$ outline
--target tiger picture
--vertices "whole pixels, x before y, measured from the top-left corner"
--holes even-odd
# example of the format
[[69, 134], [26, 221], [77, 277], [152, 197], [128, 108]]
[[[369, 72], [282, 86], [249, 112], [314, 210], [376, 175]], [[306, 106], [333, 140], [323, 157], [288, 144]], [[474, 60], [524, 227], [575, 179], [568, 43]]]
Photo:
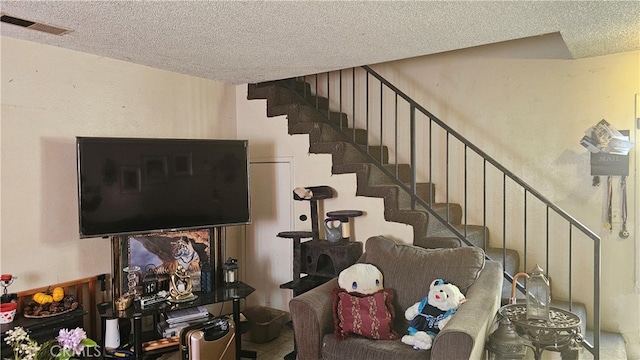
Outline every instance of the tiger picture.
[[155, 267], [154, 272], [157, 274], [170, 274], [175, 273], [176, 269], [181, 266], [189, 272], [200, 272], [200, 258], [193, 246], [191, 241], [187, 237], [183, 236], [181, 238], [171, 242], [173, 259], [164, 262], [160, 265]]

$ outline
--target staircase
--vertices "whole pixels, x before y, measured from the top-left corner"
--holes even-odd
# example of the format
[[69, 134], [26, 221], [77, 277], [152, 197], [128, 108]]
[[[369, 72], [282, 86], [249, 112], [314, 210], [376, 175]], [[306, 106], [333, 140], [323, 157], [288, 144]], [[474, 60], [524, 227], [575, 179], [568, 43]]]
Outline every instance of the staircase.
[[[413, 226], [414, 245], [430, 248], [457, 246], [477, 246], [483, 248], [490, 259], [502, 262], [506, 281], [503, 291], [503, 305], [511, 295], [511, 281], [517, 272], [529, 270], [538, 262], [552, 278], [554, 297], [568, 299], [552, 304], [581, 315], [583, 321], [584, 347], [589, 356], [599, 360], [601, 337], [616, 339], [603, 345], [609, 355], [614, 343], [620, 344], [620, 334], [601, 334], [599, 309], [600, 253], [600, 238], [456, 132], [370, 68], [364, 67], [291, 79], [248, 85], [248, 99], [267, 99], [267, 117], [287, 115], [289, 134], [309, 134], [309, 153], [332, 154], [332, 174], [355, 173], [357, 181], [357, 196], [384, 198], [384, 215], [386, 220]], [[591, 252], [592, 288], [587, 293], [587, 305], [574, 300], [572, 265], [578, 261], [571, 256], [577, 245], [582, 253]], [[559, 254], [558, 243], [565, 247], [563, 254]], [[524, 289], [523, 284], [516, 284], [521, 295]], [[490, 236], [489, 228], [501, 229]]]

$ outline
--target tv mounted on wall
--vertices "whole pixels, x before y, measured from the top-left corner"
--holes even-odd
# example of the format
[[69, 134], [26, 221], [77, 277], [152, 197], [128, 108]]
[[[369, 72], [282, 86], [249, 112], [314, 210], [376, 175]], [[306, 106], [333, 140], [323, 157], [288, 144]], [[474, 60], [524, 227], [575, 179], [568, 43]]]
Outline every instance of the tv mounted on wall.
[[79, 228], [80, 238], [110, 236], [236, 225], [250, 224], [250, 209], [248, 151], [248, 140], [123, 138], [95, 137], [76, 137], [77, 152]]

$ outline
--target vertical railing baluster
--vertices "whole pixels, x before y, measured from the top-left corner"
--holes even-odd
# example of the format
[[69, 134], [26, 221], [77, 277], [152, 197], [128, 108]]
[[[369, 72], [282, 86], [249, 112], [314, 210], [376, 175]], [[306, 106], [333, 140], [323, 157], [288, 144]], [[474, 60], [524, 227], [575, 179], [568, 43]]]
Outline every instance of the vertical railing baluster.
[[527, 192], [525, 188], [523, 199], [523, 241], [525, 257], [525, 271], [529, 269], [526, 267], [526, 263], [527, 261], [526, 256], [528, 247], [527, 240]]
[[412, 104], [410, 110], [410, 150], [411, 184], [411, 209], [415, 211], [416, 205], [416, 148], [416, 142], [415, 119], [416, 119], [415, 112], [415, 108]]
[[[432, 159], [433, 155], [433, 128], [432, 123], [433, 125], [433, 121], [430, 116], [429, 119], [429, 161], [428, 159], [429, 167], [429, 182], [430, 186], [434, 183], [433, 178], [433, 163]], [[431, 196], [429, 204], [431, 206], [433, 206], [434, 200], [435, 202], [434, 196]]]
[[573, 281], [573, 225], [569, 222], [569, 259], [568, 263], [569, 285], [569, 311], [573, 311], [573, 285], [572, 287]]
[[506, 223], [506, 214], [507, 210], [506, 199], [506, 173], [503, 172], [503, 220], [503, 243], [502, 247], [503, 251], [503, 269], [506, 269], [506, 240], [507, 236], [506, 231], [507, 230]]
[[343, 113], [343, 83], [342, 70], [343, 69], [339, 70], [339, 110], [340, 126], [340, 130], [343, 131], [342, 121]]
[[487, 249], [487, 202], [486, 173], [486, 166], [487, 162], [486, 159], [483, 159], [483, 210], [482, 214], [483, 218], [483, 249]]
[[467, 146], [465, 143], [464, 150], [464, 211], [464, 233], [465, 239], [468, 235], [468, 220], [467, 216], [468, 210], [468, 203], [467, 199], [468, 195], [467, 190], [467, 168], [468, 164], [467, 163], [468, 159], [467, 158]]
[[380, 136], [379, 142], [380, 152], [380, 160], [384, 165], [383, 144], [383, 84], [380, 80], [380, 126], [379, 130], [380, 132], [379, 136]]
[[319, 99], [318, 93], [319, 85], [318, 86], [319, 80], [319, 74], [316, 74], [315, 77], [315, 108], [318, 109], [319, 109], [318, 99]]
[[[353, 139], [355, 143], [356, 137], [356, 73], [355, 75], [356, 67], [352, 68], [352, 117]], [[367, 144], [368, 142], [368, 134], [366, 134], [367, 138]]]
[[[307, 99], [307, 85], [306, 87], [307, 81], [307, 76], [302, 76], [302, 81], [303, 81], [302, 85], [303, 89], [302, 91], [302, 95], [305, 100]], [[295, 85], [294, 86], [295, 88]]]
[[[366, 98], [365, 103], [365, 129], [367, 134], [369, 134], [369, 73], [366, 73], [365, 76], [366, 81], [365, 82], [365, 94]], [[368, 142], [367, 140], [366, 150], [367, 154], [370, 154], [369, 140]]]
[[549, 251], [550, 243], [550, 231], [549, 226], [550, 228], [549, 219], [549, 206], [547, 206], [546, 209], [546, 253], [545, 264], [547, 271], [549, 274], [552, 269], [551, 270], [551, 265], [549, 259], [549, 255], [550, 255]]
[[446, 152], [445, 163], [445, 183], [446, 187], [445, 196], [445, 200], [446, 218], [447, 222], [450, 222], [449, 216], [450, 212], [450, 207], [449, 194], [450, 190], [449, 173], [449, 136], [450, 133], [447, 131], [446, 135], [445, 154]]
[[[523, 252], [524, 250], [523, 259], [523, 264], [525, 272], [530, 270], [530, 266], [528, 263], [529, 258], [528, 257], [527, 241], [526, 236], [523, 239]], [[525, 282], [526, 284], [526, 280], [525, 278]]]
[[396, 92], [395, 97], [395, 103], [394, 132], [395, 136], [394, 143], [394, 153], [395, 175], [396, 179], [399, 179], [399, 170], [398, 151], [399, 153], [398, 146], [398, 95]]
[[599, 238], [594, 240], [594, 308], [593, 314], [594, 312], [593, 320], [594, 342], [593, 344], [594, 352], [593, 352], [595, 360], [599, 360], [601, 328], [600, 307], [600, 303], [601, 299], [600, 296], [601, 272], [601, 242]]
[[326, 96], [327, 100], [327, 114], [326, 116], [330, 123], [332, 121], [331, 117], [330, 108], [331, 99], [330, 94], [331, 94], [330, 87], [330, 72], [327, 72], [326, 74], [327, 80], [326, 78], [327, 94]]

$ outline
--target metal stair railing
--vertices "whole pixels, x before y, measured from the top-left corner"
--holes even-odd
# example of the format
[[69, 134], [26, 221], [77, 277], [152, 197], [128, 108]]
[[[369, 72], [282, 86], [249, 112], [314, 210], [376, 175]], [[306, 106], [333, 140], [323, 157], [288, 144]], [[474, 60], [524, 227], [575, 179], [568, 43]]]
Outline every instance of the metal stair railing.
[[[445, 229], [468, 245], [474, 245], [468, 238], [468, 225], [470, 221], [480, 221], [483, 228], [502, 228], [501, 239], [489, 242], [487, 231], [483, 231], [482, 248], [501, 241], [502, 259], [494, 259], [502, 262], [506, 270], [506, 248], [517, 248], [521, 254], [525, 270], [534, 263], [543, 263], [552, 283], [553, 291], [568, 299], [570, 311], [575, 301], [574, 267], [580, 267], [579, 276], [585, 276], [585, 266], [590, 267], [592, 279], [591, 288], [586, 290], [581, 282], [579, 294], [581, 301], [587, 304], [588, 322], [594, 334], [592, 342], [585, 339], [583, 346], [599, 359], [601, 319], [600, 314], [601, 241], [600, 237], [430, 112], [368, 66], [361, 67], [305, 76], [286, 81], [302, 102], [312, 107], [325, 117], [326, 124], [340, 132], [344, 141], [350, 144], [411, 197], [411, 208], [427, 211]], [[448, 211], [455, 200], [460, 200], [463, 216], [461, 228], [450, 222], [449, 211], [443, 216], [433, 208], [433, 196], [422, 200], [416, 189], [420, 180], [438, 184], [441, 180], [445, 189], [444, 202]], [[399, 163], [410, 164], [411, 173], [409, 185], [400, 179]], [[584, 252], [591, 242], [593, 262], [585, 264], [582, 258], [574, 258], [574, 252]], [[393, 172], [383, 166], [384, 148], [394, 153], [389, 162], [395, 165]], [[367, 136], [366, 144], [357, 143], [356, 129], [364, 129]], [[512, 283], [513, 275], [504, 271], [506, 280]], [[342, 120], [342, 113], [351, 121], [350, 127]], [[501, 213], [501, 217], [489, 219], [493, 213]], [[338, 114], [339, 121], [332, 120], [332, 114]], [[522, 292], [524, 286], [517, 284]], [[575, 245], [586, 241], [586, 245]]]

